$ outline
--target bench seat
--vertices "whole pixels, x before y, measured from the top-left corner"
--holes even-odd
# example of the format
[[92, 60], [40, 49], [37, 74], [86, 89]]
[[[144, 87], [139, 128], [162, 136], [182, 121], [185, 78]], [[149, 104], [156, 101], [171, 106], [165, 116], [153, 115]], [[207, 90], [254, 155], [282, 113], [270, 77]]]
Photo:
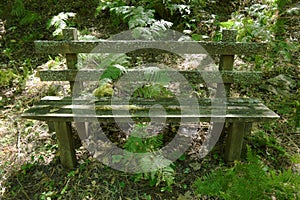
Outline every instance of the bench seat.
[[[183, 117], [185, 121], [199, 119], [199, 121], [208, 121], [221, 122], [225, 120], [227, 122], [255, 122], [270, 121], [280, 117], [258, 100], [247, 98], [228, 98], [225, 103], [223, 99], [198, 99], [199, 105], [196, 105], [200, 112], [191, 114], [185, 113], [181, 114], [181, 109], [189, 111], [194, 109], [192, 106], [185, 108], [190, 99], [186, 99], [186, 105], [179, 106], [178, 101], [174, 98], [146, 99], [141, 99], [137, 98], [129, 100], [121, 99], [114, 99], [112, 104], [110, 98], [102, 98], [98, 99], [92, 98], [79, 98], [50, 96], [48, 96], [43, 98], [40, 102], [36, 104], [31, 108], [24, 112], [22, 116], [24, 118], [48, 121], [55, 121], [72, 122], [76, 116], [76, 121], [80, 121], [85, 122], [92, 121], [96, 118], [102, 121], [113, 121], [117, 118], [126, 122], [130, 117], [138, 121], [152, 121], [149, 117], [149, 109], [154, 105], [158, 103], [164, 107], [166, 114], [156, 116], [152, 114], [151, 117], [164, 117], [171, 121], [179, 120]], [[129, 110], [130, 114], [126, 114], [113, 115], [112, 109], [123, 111]]]

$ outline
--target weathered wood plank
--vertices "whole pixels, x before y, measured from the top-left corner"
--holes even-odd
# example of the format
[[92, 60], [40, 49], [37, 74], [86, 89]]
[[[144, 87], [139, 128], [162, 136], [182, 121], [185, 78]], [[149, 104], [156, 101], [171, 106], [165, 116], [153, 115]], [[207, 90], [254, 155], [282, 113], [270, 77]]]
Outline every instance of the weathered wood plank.
[[[171, 100], [167, 101], [146, 101], [144, 102], [140, 101], [132, 102], [132, 105], [127, 105], [125, 100], [116, 101], [115, 103], [121, 103], [112, 105], [108, 99], [107, 101], [91, 102], [82, 100], [74, 101], [79, 104], [72, 104], [72, 99], [70, 98], [67, 100], [47, 100], [41, 101], [41, 104], [33, 107], [24, 113], [22, 117], [26, 118], [44, 120], [49, 121], [53, 120], [62, 121], [74, 121], [74, 117], [82, 121], [92, 121], [96, 118], [106, 121], [112, 121], [116, 119], [125, 119], [132, 118], [139, 119], [142, 121], [149, 121], [149, 111], [153, 105], [160, 103], [165, 108], [166, 114], [164, 115], [153, 115], [150, 117], [166, 117], [169, 119], [179, 120], [184, 117], [193, 121], [197, 118], [200, 121], [211, 121], [212, 118], [215, 121], [223, 121], [225, 117], [227, 122], [250, 122], [267, 121], [278, 118], [279, 116], [258, 101], [248, 100], [248, 103], [242, 100], [232, 100], [235, 102], [227, 103], [224, 105], [216, 103], [210, 105], [209, 100], [203, 104], [195, 105], [191, 104], [187, 101], [185, 105], [179, 106], [166, 106], [173, 102]], [[112, 109], [120, 111], [124, 111], [129, 110], [130, 114], [125, 112], [117, 115], [113, 114]], [[195, 109], [199, 109], [198, 112], [195, 113]]]
[[[78, 114], [90, 113], [93, 114], [94, 109], [96, 113], [111, 114], [112, 110], [124, 111], [128, 110], [133, 113], [140, 113], [143, 115], [149, 111], [152, 107], [152, 105], [100, 105], [102, 106], [96, 105], [67, 105], [55, 106], [35, 105], [36, 113], [65, 113], [78, 112]], [[253, 107], [241, 106], [240, 107], [234, 106], [229, 107], [215, 106], [200, 106], [199, 113], [209, 115], [214, 115], [223, 113], [222, 109], [227, 112], [227, 114], [237, 115], [240, 117], [248, 116], [249, 115], [258, 114], [262, 115], [268, 110], [264, 107], [260, 105], [260, 106], [252, 108]], [[197, 112], [193, 109], [198, 109], [196, 105], [194, 106], [189, 106], [187, 105], [181, 106], [164, 106], [164, 108], [168, 114], [175, 114], [179, 115], [183, 112], [192, 112], [190, 113]], [[213, 108], [216, 110], [212, 113]]]
[[[30, 113], [26, 112], [22, 117], [24, 118], [37, 120], [44, 121], [50, 121], [71, 122], [75, 121], [80, 122], [99, 122], [97, 121], [106, 122], [114, 122], [117, 120], [121, 122], [128, 122], [128, 119], [133, 118], [135, 121], [148, 122], [152, 120], [147, 116], [143, 116], [121, 115], [94, 115], [96, 116], [88, 115], [80, 115], [80, 116], [73, 114], [59, 114], [55, 113], [51, 114], [41, 114], [37, 115], [34, 113]], [[157, 118], [166, 118], [166, 123], [175, 122], [180, 122], [182, 118], [186, 118], [183, 120], [186, 122], [194, 122], [198, 119], [199, 121], [208, 122], [264, 122], [271, 121], [278, 118], [274, 116], [271, 112], [270, 115], [266, 115], [262, 116], [263, 115], [244, 116], [243, 118], [240, 118], [236, 115], [221, 115], [217, 116], [197, 115], [177, 115], [157, 116]]]
[[[74, 97], [68, 96], [64, 97], [52, 96], [47, 96], [43, 98], [35, 105], [47, 105], [51, 106], [72, 105], [70, 104], [79, 105], [93, 105], [91, 104], [100, 105], [111, 105], [111, 98], [107, 97], [98, 98], [90, 97]], [[225, 98], [227, 99], [219, 98], [203, 98], [195, 97], [197, 100], [199, 106], [211, 106], [212, 104], [215, 106], [219, 105], [221, 106], [225, 105], [230, 107], [231, 106], [235, 106], [240, 107], [245, 106], [258, 108], [260, 104], [265, 107], [259, 100], [250, 98]], [[131, 104], [138, 105], [153, 105], [157, 104], [166, 105], [179, 105], [178, 100], [174, 97], [164, 97], [152, 99], [143, 98], [123, 97], [114, 97], [113, 102], [118, 105], [127, 105], [129, 101]], [[195, 98], [186, 97], [184, 101], [185, 105], [192, 106]]]
[[[186, 71], [181, 70], [177, 71], [185, 78], [192, 83], [235, 83], [252, 84], [256, 84], [260, 83], [261, 79], [262, 73], [257, 71], [256, 72], [242, 71]], [[42, 81], [75, 81], [76, 79], [82, 81], [99, 81], [100, 78], [104, 71], [105, 70], [41, 70], [39, 72], [39, 76]], [[143, 78], [142, 74], [146, 71], [142, 69], [129, 69], [127, 73], [130, 73], [133, 77], [135, 76]], [[170, 70], [161, 70], [157, 73], [163, 73], [168, 76], [171, 73], [170, 81], [174, 82], [177, 80], [173, 80], [171, 75], [175, 73]], [[147, 81], [145, 77], [144, 76], [144, 81]]]
[[[129, 112], [133, 116], [138, 116], [149, 117], [149, 113], [151, 106], [123, 106], [93, 106], [81, 105], [80, 106], [76, 106], [52, 107], [43, 107], [37, 106], [30, 111], [34, 111], [35, 115], [38, 116], [50, 114], [52, 115], [55, 114], [69, 114], [73, 116], [91, 115], [91, 117], [99, 116], [104, 115], [110, 116], [114, 115], [114, 111], [118, 111], [121, 116]], [[195, 116], [192, 118], [199, 118], [214, 117], [218, 117], [222, 116], [242, 121], [243, 119], [254, 118], [267, 117], [271, 116], [268, 110], [257, 109], [253, 109], [245, 107], [237, 109], [236, 110], [234, 106], [230, 109], [219, 107], [199, 107], [201, 108], [193, 107], [182, 106], [180, 107], [164, 107], [165, 113], [166, 111], [165, 117], [172, 116], [179, 118], [183, 115], [187, 115], [190, 114]], [[150, 116], [160, 116], [162, 115], [153, 114]]]
[[71, 169], [75, 167], [76, 163], [76, 157], [75, 153], [74, 140], [72, 136], [71, 125], [69, 122], [57, 121], [53, 121], [54, 125], [57, 139], [60, 156], [60, 159], [63, 166], [69, 169]]
[[157, 41], [121, 40], [115, 40], [117, 41], [110, 40], [76, 41], [43, 41], [39, 40], [34, 42], [35, 46], [36, 52], [41, 53], [55, 54], [58, 53], [68, 54], [77, 53], [124, 53], [132, 51], [139, 49], [159, 49], [168, 51], [173, 53], [182, 54], [203, 54], [232, 55], [248, 55], [265, 54], [267, 49], [267, 43], [260, 43], [222, 42], [206, 42], [184, 41]]

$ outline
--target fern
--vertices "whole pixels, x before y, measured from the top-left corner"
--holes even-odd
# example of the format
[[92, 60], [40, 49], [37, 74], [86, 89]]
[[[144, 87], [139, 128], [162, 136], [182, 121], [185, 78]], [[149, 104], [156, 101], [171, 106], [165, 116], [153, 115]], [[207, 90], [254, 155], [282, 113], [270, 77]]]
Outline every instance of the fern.
[[[156, 20], [154, 14], [156, 10], [150, 9], [146, 9], [142, 6], [136, 6], [138, 7], [124, 5], [124, 2], [120, 1], [115, 2], [111, 2], [101, 3], [100, 4], [95, 12], [98, 13], [102, 10], [108, 9], [111, 14], [121, 18], [123, 22], [127, 23], [130, 30], [132, 30], [132, 36], [136, 39], [143, 39], [152, 40], [163, 37], [165, 31], [173, 25], [173, 23], [163, 20]], [[112, 19], [116, 20], [115, 18]]]
[[174, 94], [167, 89], [167, 88], [163, 86], [170, 81], [169, 75], [164, 71], [160, 70], [160, 68], [154, 67], [148, 67], [143, 70], [145, 70], [144, 74], [147, 84], [139, 88], [133, 93], [133, 97], [150, 98], [169, 97], [174, 96]]
[[156, 21], [154, 18], [154, 10], [144, 10], [144, 8], [140, 6], [136, 7], [118, 7], [121, 8], [125, 8], [125, 12], [121, 12], [123, 11], [119, 12], [125, 15], [123, 17], [124, 20], [128, 20], [129, 29], [133, 29], [137, 27], [146, 27], [152, 24]]
[[26, 25], [31, 25], [37, 21], [41, 19], [41, 16], [34, 12], [27, 10], [25, 7], [23, 0], [15, 0], [12, 7], [11, 14], [13, 16], [20, 19], [19, 24], [23, 26]]
[[113, 81], [117, 80], [123, 73], [126, 73], [126, 68], [118, 64], [114, 64], [116, 65], [108, 66], [107, 68], [102, 75], [101, 74], [100, 80], [106, 78], [111, 79]]
[[98, 68], [104, 68], [108, 66], [112, 66], [116, 65], [123, 66], [122, 70], [124, 70], [125, 67], [129, 65], [129, 63], [130, 57], [129, 57], [125, 54], [103, 54], [95, 60], [97, 61], [95, 62], [100, 63], [95, 67]]
[[12, 16], [19, 17], [19, 18], [24, 16], [26, 14], [27, 10], [26, 10], [24, 5], [23, 0], [15, 0], [12, 8], [11, 13]]
[[143, 145], [143, 140], [139, 137], [130, 136], [129, 138], [124, 145], [124, 148], [129, 151], [135, 153], [145, 153], [146, 151], [144, 146]]
[[[168, 160], [161, 156], [156, 156], [155, 158], [153, 157], [144, 157], [142, 160], [141, 164], [144, 169], [145, 169], [149, 168], [149, 166], [154, 166], [157, 170], [146, 173], [139, 177], [149, 181], [149, 185], [152, 186], [156, 186], [163, 185], [163, 186], [160, 191], [166, 191], [166, 190], [170, 192], [172, 191], [172, 187], [171, 186], [175, 183], [174, 179], [175, 175], [174, 164], [173, 166], [172, 161]], [[162, 166], [166, 166], [167, 167], [162, 167]]]
[[[149, 186], [155, 186], [164, 185], [161, 189], [163, 191], [168, 190], [166, 191], [171, 191], [171, 187], [174, 183], [175, 171], [171, 161], [159, 155], [154, 156], [144, 156], [138, 164], [146, 171], [148, 171], [150, 167], [157, 170], [146, 173], [141, 173], [134, 175], [134, 179], [136, 182], [143, 179], [149, 181]], [[135, 153], [143, 153], [152, 152], [154, 153], [160, 149], [163, 145], [163, 135], [159, 134], [155, 136], [149, 137], [145, 137], [149, 134], [147, 130], [148, 126], [143, 124], [139, 124], [134, 127], [132, 132], [130, 137], [129, 137], [123, 147], [128, 151]], [[132, 157], [125, 155], [125, 162], [131, 161]]]
[[20, 20], [20, 25], [27, 25], [32, 24], [41, 19], [41, 16], [34, 12], [27, 12], [25, 16]]
[[270, 190], [269, 192], [276, 196], [279, 199], [299, 199], [300, 197], [300, 190], [299, 192], [300, 184], [300, 175], [298, 174], [294, 174], [291, 169], [282, 172], [280, 171], [277, 172], [273, 171], [270, 172], [270, 177], [269, 186]]
[[[248, 148], [247, 163], [238, 163], [233, 167], [223, 171], [219, 169], [198, 179], [193, 185], [197, 194], [206, 195], [213, 197], [218, 197], [224, 199], [267, 199], [273, 196], [279, 199], [295, 199], [300, 196], [297, 189], [300, 185], [300, 175], [293, 174], [290, 170], [280, 173], [276, 173], [272, 170], [268, 169], [250, 149]], [[296, 194], [291, 198], [290, 194]]]
[[153, 98], [170, 97], [174, 97], [174, 94], [161, 84], [147, 84], [142, 87], [137, 88], [134, 92], [133, 95], [133, 97], [148, 98]]
[[157, 136], [147, 137], [148, 133], [147, 126], [141, 124], [136, 126], [132, 132], [130, 137], [129, 137], [124, 145], [124, 148], [130, 152], [139, 153], [153, 152], [157, 150], [163, 146], [163, 135], [161, 134], [155, 135]]
[[53, 36], [61, 36], [62, 34], [62, 30], [67, 27], [68, 27], [68, 21], [70, 18], [74, 18], [76, 15], [76, 13], [70, 12], [62, 12], [52, 18], [47, 24], [47, 28], [50, 29], [48, 28], [54, 27], [55, 29], [54, 33], [53, 31]]
[[97, 17], [100, 13], [101, 11], [108, 10], [115, 7], [125, 6], [127, 4], [122, 0], [114, 0], [108, 1], [110, 0], [106, 0], [104, 1], [100, 1], [97, 8], [96, 7], [95, 17]]

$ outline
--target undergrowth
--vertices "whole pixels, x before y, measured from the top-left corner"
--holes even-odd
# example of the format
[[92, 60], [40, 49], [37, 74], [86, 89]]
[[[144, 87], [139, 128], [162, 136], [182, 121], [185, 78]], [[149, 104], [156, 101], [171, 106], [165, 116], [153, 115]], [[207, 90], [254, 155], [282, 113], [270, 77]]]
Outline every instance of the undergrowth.
[[193, 186], [198, 194], [201, 196], [207, 195], [211, 197], [217, 197], [223, 199], [274, 199], [298, 199], [300, 195], [298, 188], [300, 187], [300, 174], [294, 174], [291, 169], [282, 171], [277, 171], [268, 167], [261, 162], [259, 157], [248, 148], [247, 161], [248, 162], [244, 163], [237, 162], [233, 167], [218, 169], [211, 172], [202, 177], [197, 179]]

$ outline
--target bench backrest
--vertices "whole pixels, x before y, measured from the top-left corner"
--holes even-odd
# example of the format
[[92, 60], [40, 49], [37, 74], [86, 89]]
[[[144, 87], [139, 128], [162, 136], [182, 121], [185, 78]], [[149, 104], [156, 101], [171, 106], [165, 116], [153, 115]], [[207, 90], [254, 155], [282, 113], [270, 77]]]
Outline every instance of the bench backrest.
[[[66, 58], [67, 70], [41, 70], [39, 74], [41, 81], [69, 81], [72, 89], [78, 70], [76, 66], [78, 61], [77, 55], [80, 53], [124, 53], [124, 48], [128, 52], [137, 49], [161, 49], [162, 47], [165, 49], [170, 49], [179, 54], [203, 54], [207, 52], [211, 55], [218, 55], [220, 59], [219, 64], [219, 71], [201, 71], [201, 73], [188, 70], [178, 70], [184, 77], [193, 82], [202, 83], [208, 81], [212, 83], [224, 83], [226, 91], [230, 91], [231, 84], [235, 82], [242, 82], [250, 84], [259, 83], [260, 77], [260, 72], [239, 71], [234, 68], [234, 63], [235, 55], [251, 55], [264, 54], [268, 46], [264, 43], [246, 43], [236, 42], [236, 30], [222, 30], [222, 42], [196, 42], [202, 46], [203, 50], [194, 48], [196, 43], [193, 41], [151, 41], [129, 40], [107, 40], [85, 41], [79, 41], [77, 35], [77, 30], [73, 28], [63, 30], [64, 40], [62, 41], [35, 41], [35, 48], [37, 53], [54, 54], [64, 54]], [[104, 70], [81, 70], [81, 81], [97, 81]], [[139, 69], [130, 69], [128, 73], [140, 73]], [[218, 75], [220, 73], [221, 73], [222, 80]]]

